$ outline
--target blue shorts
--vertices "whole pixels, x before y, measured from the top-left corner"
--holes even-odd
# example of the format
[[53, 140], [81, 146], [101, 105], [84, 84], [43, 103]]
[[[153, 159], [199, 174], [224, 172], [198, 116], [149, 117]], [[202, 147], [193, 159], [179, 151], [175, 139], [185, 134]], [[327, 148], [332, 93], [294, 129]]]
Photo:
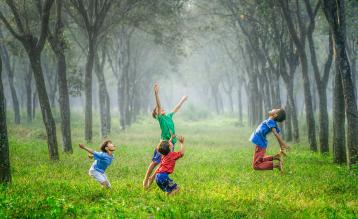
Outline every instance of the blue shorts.
[[[156, 148], [155, 148], [152, 159], [152, 161], [156, 163], [160, 163], [161, 162], [162, 154], [159, 153]], [[173, 151], [174, 149], [174, 143], [173, 145]]]
[[165, 173], [158, 173], [156, 176], [156, 182], [158, 186], [159, 186], [162, 191], [169, 193], [175, 189], [177, 188], [177, 184], [171, 179], [169, 178], [169, 174]]

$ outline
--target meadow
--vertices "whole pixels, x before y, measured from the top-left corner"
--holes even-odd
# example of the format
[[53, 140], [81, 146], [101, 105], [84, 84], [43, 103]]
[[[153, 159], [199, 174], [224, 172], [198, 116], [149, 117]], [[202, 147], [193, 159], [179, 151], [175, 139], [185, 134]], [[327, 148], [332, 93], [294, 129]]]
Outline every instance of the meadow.
[[[175, 197], [168, 197], [154, 183], [148, 192], [142, 189], [142, 181], [147, 167], [150, 162], [154, 147], [159, 142], [160, 130], [155, 120], [148, 118], [142, 118], [126, 131], [119, 130], [115, 121], [110, 138], [118, 147], [115, 153], [115, 159], [106, 173], [112, 185], [112, 190], [103, 190], [87, 173], [92, 161], [87, 158], [87, 154], [78, 148], [78, 143], [83, 142], [83, 121], [80, 115], [73, 115], [72, 128], [74, 153], [70, 155], [61, 153], [60, 161], [54, 162], [49, 160], [44, 129], [39, 118], [31, 124], [23, 124], [19, 126], [9, 124], [10, 150], [13, 182], [9, 187], [2, 187], [0, 191], [0, 218], [358, 218], [358, 177], [354, 170], [348, 170], [346, 166], [332, 164], [332, 157], [310, 152], [303, 140], [301, 144], [292, 145], [285, 160], [285, 173], [281, 174], [277, 171], [254, 171], [251, 166], [253, 148], [248, 139], [253, 128], [238, 126], [236, 119], [224, 116], [209, 118], [197, 121], [190, 121], [184, 117], [178, 117], [176, 123], [177, 133], [186, 137], [187, 152], [183, 158], [178, 161], [172, 177], [182, 189]], [[86, 145], [97, 150], [101, 139], [96, 128], [94, 142]], [[271, 135], [268, 153], [278, 152], [278, 145]], [[97, 120], [94, 127], [99, 127]]]

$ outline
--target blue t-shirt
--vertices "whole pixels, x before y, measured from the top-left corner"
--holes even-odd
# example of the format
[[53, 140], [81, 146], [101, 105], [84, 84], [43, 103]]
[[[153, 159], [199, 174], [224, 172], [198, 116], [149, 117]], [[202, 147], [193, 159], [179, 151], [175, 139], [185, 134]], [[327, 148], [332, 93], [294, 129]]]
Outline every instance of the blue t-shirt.
[[266, 119], [268, 120], [263, 121], [252, 134], [250, 138], [250, 141], [254, 144], [260, 147], [265, 148], [267, 147], [268, 143], [266, 137], [266, 135], [272, 131], [272, 128], [275, 128], [278, 134], [279, 132], [280, 134], [280, 130], [275, 120], [271, 119]]
[[93, 154], [94, 156], [94, 160], [95, 160], [93, 164], [93, 168], [97, 171], [101, 173], [104, 173], [107, 168], [111, 163], [114, 158], [115, 157], [111, 156], [104, 152], [96, 152], [96, 150]]

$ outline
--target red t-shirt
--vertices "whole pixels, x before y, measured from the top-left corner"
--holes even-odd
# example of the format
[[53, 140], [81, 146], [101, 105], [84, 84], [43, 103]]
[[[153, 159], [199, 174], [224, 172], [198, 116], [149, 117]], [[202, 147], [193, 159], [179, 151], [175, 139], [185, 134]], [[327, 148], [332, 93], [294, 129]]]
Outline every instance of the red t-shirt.
[[170, 174], [173, 173], [175, 165], [177, 159], [181, 158], [184, 155], [180, 152], [169, 152], [167, 155], [163, 156], [162, 157], [161, 161], [160, 166], [156, 172], [157, 173], [166, 173]]

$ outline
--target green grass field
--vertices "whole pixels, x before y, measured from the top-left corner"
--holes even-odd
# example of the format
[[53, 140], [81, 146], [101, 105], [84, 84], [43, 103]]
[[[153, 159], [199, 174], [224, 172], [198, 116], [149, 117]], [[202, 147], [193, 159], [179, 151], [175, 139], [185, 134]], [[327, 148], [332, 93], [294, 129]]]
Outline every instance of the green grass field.
[[[291, 146], [288, 156], [285, 160], [285, 174], [281, 175], [278, 171], [269, 171], [263, 172], [255, 171], [250, 167], [254, 147], [247, 141], [253, 128], [237, 127], [234, 118], [219, 117], [193, 122], [188, 122], [178, 116], [176, 123], [177, 133], [185, 136], [187, 151], [185, 156], [177, 162], [176, 168], [172, 177], [181, 188], [181, 192], [173, 197], [167, 197], [154, 183], [149, 191], [142, 190], [142, 181], [153, 152], [154, 147], [159, 141], [160, 132], [158, 124], [152, 119], [142, 119], [125, 132], [120, 131], [114, 123], [111, 138], [118, 147], [115, 153], [115, 160], [106, 172], [112, 185], [112, 190], [103, 190], [87, 173], [92, 162], [87, 158], [87, 154], [76, 146], [83, 140], [83, 120], [73, 121], [73, 138], [74, 152], [71, 156], [61, 153], [60, 161], [56, 162], [49, 161], [44, 129], [39, 119], [36, 123], [19, 126], [9, 125], [10, 146], [13, 183], [7, 188], [2, 188], [0, 194], [0, 218], [76, 218], [165, 218], [321, 218], [358, 218], [358, 176], [344, 166], [332, 165], [331, 158], [310, 152], [305, 144]], [[87, 146], [97, 149], [101, 140], [98, 134], [98, 128], [95, 128], [94, 143]], [[278, 151], [277, 142], [270, 136], [269, 154]]]

